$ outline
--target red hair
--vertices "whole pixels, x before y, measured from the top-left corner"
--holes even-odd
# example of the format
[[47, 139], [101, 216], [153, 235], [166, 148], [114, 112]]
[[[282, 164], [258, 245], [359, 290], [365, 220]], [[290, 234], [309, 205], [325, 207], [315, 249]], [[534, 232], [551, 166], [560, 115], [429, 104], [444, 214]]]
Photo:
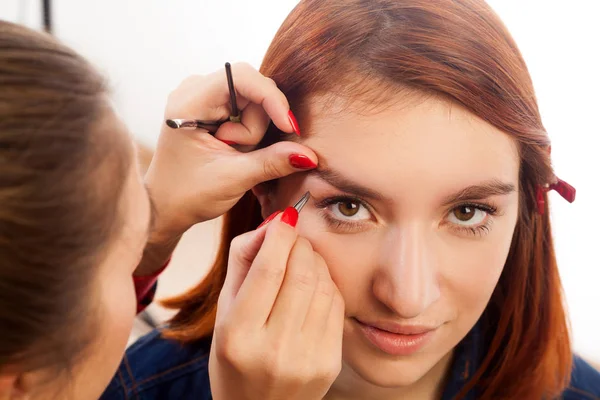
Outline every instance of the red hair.
[[[542, 124], [531, 79], [522, 56], [504, 25], [483, 0], [304, 0], [292, 11], [275, 36], [263, 61], [261, 73], [274, 79], [287, 97], [305, 132], [310, 129], [310, 117], [307, 112], [307, 104], [314, 95], [333, 93], [351, 100], [369, 95], [372, 100], [402, 88], [444, 97], [463, 106], [471, 112], [512, 137], [518, 145], [520, 156], [520, 209], [511, 247], [503, 272], [482, 318], [487, 351], [481, 365], [461, 394], [476, 386], [484, 399], [511, 398], [519, 399], [552, 398], [560, 393], [569, 381], [572, 355], [560, 281], [554, 251], [548, 213], [540, 214], [536, 211], [535, 188], [554, 180], [548, 152], [549, 138]], [[187, 342], [211, 335], [214, 325], [218, 296], [225, 279], [229, 244], [235, 236], [255, 228], [261, 220], [259, 203], [248, 192], [225, 217], [220, 247], [214, 264], [204, 281], [187, 293], [166, 302], [167, 307], [179, 309], [166, 336]], [[266, 145], [277, 138], [276, 127], [271, 126], [262, 145]]]

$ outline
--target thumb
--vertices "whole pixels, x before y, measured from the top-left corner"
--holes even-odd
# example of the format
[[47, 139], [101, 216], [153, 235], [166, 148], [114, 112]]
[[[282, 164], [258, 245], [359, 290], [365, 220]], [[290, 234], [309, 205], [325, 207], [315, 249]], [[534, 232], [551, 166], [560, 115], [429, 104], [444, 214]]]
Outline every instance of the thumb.
[[234, 238], [231, 242], [226, 276], [219, 300], [219, 307], [226, 310], [235, 298], [246, 277], [251, 265], [259, 251], [265, 238], [266, 226], [262, 226], [256, 230], [248, 232]]
[[316, 154], [312, 150], [305, 146], [298, 143], [287, 141], [283, 141], [274, 144], [268, 147], [243, 154], [239, 159], [240, 165], [238, 171], [242, 171], [239, 177], [246, 184], [246, 191], [263, 182], [287, 176], [293, 173], [310, 170], [317, 167], [318, 161]]

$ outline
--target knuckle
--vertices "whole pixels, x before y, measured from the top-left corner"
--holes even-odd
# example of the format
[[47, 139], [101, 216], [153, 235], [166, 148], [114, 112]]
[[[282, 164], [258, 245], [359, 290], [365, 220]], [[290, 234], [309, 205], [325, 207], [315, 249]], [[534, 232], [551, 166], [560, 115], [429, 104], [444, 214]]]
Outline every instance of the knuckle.
[[315, 268], [313, 255], [312, 246], [308, 240], [302, 237], [298, 237], [294, 246], [290, 260], [294, 264], [290, 270], [290, 273], [296, 284], [300, 288], [314, 290], [318, 277], [317, 269]]
[[333, 360], [329, 364], [329, 366], [321, 371], [319, 375], [320, 380], [327, 383], [333, 382], [337, 377], [341, 371], [342, 366], [341, 363], [341, 356], [340, 358]]
[[242, 346], [243, 342], [234, 329], [229, 329], [228, 324], [221, 324], [215, 327], [214, 333], [218, 340], [215, 347], [216, 354], [219, 359], [225, 361], [229, 364], [234, 365], [239, 365], [241, 360], [240, 355], [244, 353]]
[[315, 279], [314, 275], [307, 271], [298, 271], [294, 273], [290, 277], [293, 283], [296, 288], [302, 291], [306, 291], [311, 292], [315, 290]]
[[336, 290], [334, 285], [331, 281], [330, 279], [324, 279], [320, 277], [319, 283], [316, 289], [316, 293], [322, 296], [332, 298], [336, 295]]
[[232, 65], [232, 69], [236, 69], [236, 75], [240, 73], [243, 74], [248, 74], [248, 73], [256, 71], [256, 70], [253, 66], [246, 62], [237, 62]]
[[263, 126], [260, 121], [256, 121], [251, 123], [246, 123], [246, 127], [249, 132], [251, 136], [252, 145], [253, 144], [258, 144], [262, 138], [265, 132], [265, 128]]
[[287, 370], [289, 367], [289, 363], [285, 363], [282, 356], [280, 352], [274, 352], [269, 356], [264, 359], [264, 370], [268, 380], [275, 381], [287, 380], [290, 374]]
[[256, 274], [258, 275], [258, 279], [263, 280], [269, 283], [278, 283], [282, 281], [284, 277], [285, 273], [285, 269], [283, 267], [279, 267], [267, 264], [263, 264], [265, 265], [256, 266]]
[[271, 86], [275, 87], [276, 89], [277, 87], [277, 83], [273, 79], [269, 77], [265, 77], [266, 82]]
[[296, 246], [298, 246], [301, 251], [307, 254], [312, 253], [313, 253], [313, 247], [309, 240], [305, 238], [300, 236], [297, 240], [296, 242]]
[[324, 259], [321, 255], [315, 252], [314, 255], [316, 268], [318, 272], [318, 278], [319, 282], [316, 290], [317, 294], [319, 294], [328, 297], [333, 297], [337, 294], [337, 289], [329, 273], [329, 271]]
[[230, 254], [236, 254], [240, 252], [243, 247], [244, 241], [243, 237], [239, 236], [236, 236], [230, 243]]
[[271, 365], [270, 372], [270, 378], [278, 382], [284, 382], [291, 387], [299, 387], [309, 382], [311, 377], [308, 371], [304, 364], [296, 362], [290, 364], [290, 358], [288, 354], [281, 354], [275, 358]]
[[266, 160], [263, 164], [263, 172], [264, 176], [270, 179], [278, 178], [286, 175], [287, 173], [286, 169], [284, 168], [278, 163], [271, 160]]

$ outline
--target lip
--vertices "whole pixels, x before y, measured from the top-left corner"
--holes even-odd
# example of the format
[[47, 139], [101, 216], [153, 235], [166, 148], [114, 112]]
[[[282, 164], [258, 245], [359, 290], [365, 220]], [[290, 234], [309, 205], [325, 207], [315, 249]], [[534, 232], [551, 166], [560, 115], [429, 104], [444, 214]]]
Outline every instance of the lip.
[[432, 338], [438, 327], [425, 326], [419, 325], [402, 325], [390, 322], [381, 321], [375, 322], [365, 322], [355, 319], [360, 330], [364, 337], [373, 345], [382, 351], [390, 355], [397, 356], [407, 356], [417, 352], [423, 348]]

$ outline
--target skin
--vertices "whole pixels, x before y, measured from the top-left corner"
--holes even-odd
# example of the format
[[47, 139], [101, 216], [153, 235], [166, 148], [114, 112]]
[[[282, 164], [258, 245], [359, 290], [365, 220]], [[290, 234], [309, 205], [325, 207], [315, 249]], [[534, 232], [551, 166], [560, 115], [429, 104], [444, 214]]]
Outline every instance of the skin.
[[[360, 103], [351, 108], [341, 100], [325, 111], [318, 98], [313, 102], [310, 115], [311, 127], [308, 137], [302, 141], [319, 155], [319, 167], [313, 171], [280, 179], [272, 193], [261, 197], [264, 216], [293, 203], [308, 190], [313, 197], [300, 214], [297, 230], [324, 259], [345, 303], [342, 371], [327, 394], [326, 399], [436, 399], [441, 395], [455, 345], [469, 332], [483, 312], [498, 281], [507, 257], [518, 214], [518, 195], [519, 157], [515, 142], [507, 135], [458, 106], [434, 97], [412, 102], [400, 95], [384, 110], [359, 113]], [[424, 325], [435, 329], [431, 339], [416, 353], [403, 356], [391, 356], [367, 341], [356, 319], [366, 322], [388, 321], [406, 325]], [[482, 190], [484, 195], [458, 201], [449, 199], [467, 188], [492, 182], [513, 187], [502, 194]], [[459, 207], [464, 204], [491, 205], [497, 209], [495, 216], [479, 210], [467, 214]], [[321, 207], [317, 203], [334, 196], [352, 196], [349, 206], [339, 203]], [[357, 191], [357, 187], [377, 193], [379, 198], [368, 197]], [[476, 229], [483, 224], [489, 227], [483, 230]]]

